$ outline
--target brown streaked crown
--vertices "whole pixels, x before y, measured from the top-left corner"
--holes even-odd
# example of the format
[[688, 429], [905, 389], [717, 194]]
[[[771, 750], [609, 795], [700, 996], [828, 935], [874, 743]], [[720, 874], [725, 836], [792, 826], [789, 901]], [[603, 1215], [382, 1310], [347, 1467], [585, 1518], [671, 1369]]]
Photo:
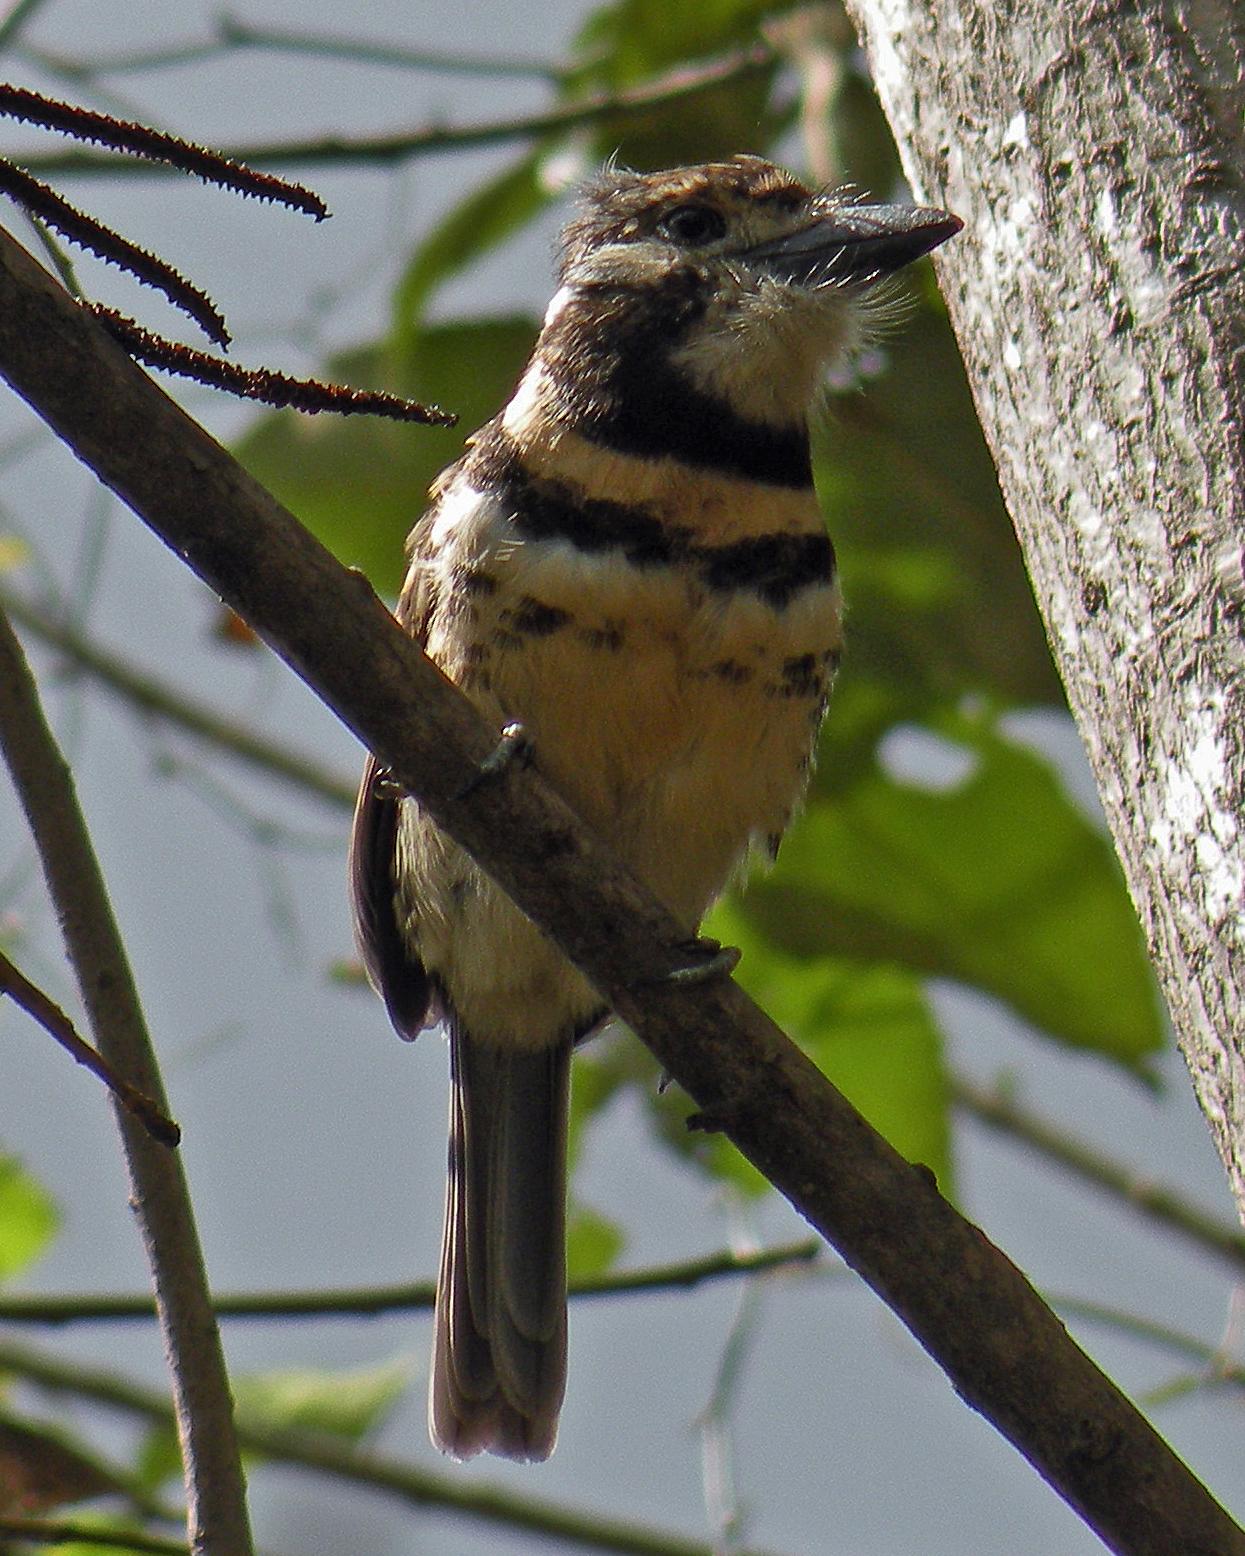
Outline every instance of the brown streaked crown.
[[778, 216], [796, 211], [816, 198], [812, 190], [788, 172], [756, 155], [741, 154], [722, 162], [643, 173], [638, 173], [612, 165], [582, 187], [583, 210], [565, 226], [561, 239], [563, 273], [575, 256], [590, 248], [653, 234], [664, 215], [681, 203], [700, 202], [713, 207], [728, 219], [742, 209], [768, 205]]

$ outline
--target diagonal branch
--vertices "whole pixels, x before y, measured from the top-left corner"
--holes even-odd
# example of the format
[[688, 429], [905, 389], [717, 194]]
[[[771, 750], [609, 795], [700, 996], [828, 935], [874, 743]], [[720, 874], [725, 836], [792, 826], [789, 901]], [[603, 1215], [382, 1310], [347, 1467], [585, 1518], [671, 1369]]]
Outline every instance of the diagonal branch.
[[[141, 711], [165, 719], [262, 771], [286, 780], [331, 803], [348, 808], [355, 802], [355, 783], [233, 721], [150, 676], [83, 636], [50, 609], [0, 587], [0, 608], [20, 626], [63, 652], [71, 662]], [[1024, 1107], [1001, 1086], [980, 1087], [963, 1074], [951, 1077], [954, 1104], [982, 1123], [1031, 1146], [1047, 1158], [1121, 1200], [1127, 1206], [1228, 1261], [1238, 1271], [1245, 1269], [1245, 1232], [1208, 1213], [1171, 1188], [1089, 1147]], [[7, 1315], [9, 1299], [0, 1299], [0, 1317]]]
[[[133, 1202], [152, 1271], [177, 1404], [177, 1420], [186, 1469], [189, 1535], [198, 1556], [248, 1556], [251, 1546], [243, 1480], [232, 1421], [232, 1404], [189, 1196], [178, 1153], [153, 1140], [142, 1123], [118, 1106], [116, 1116], [129, 1174]], [[28, 666], [7, 618], [0, 616], [0, 747], [27, 816], [98, 1047], [111, 1068], [149, 1098], [164, 1116], [170, 1111], [123, 946], [67, 766], [46, 723]]]
[[902, 1160], [732, 981], [690, 987], [669, 980], [684, 932], [654, 898], [619, 867], [548, 784], [514, 764], [489, 785], [472, 782], [498, 736], [398, 627], [362, 578], [344, 569], [257, 483], [155, 386], [15, 243], [0, 244], [0, 372], [140, 516], [271, 644], [454, 838], [473, 852], [530, 917], [552, 936], [697, 1103], [891, 1306], [948, 1373], [959, 1393], [1005, 1434], [1116, 1553], [1161, 1556], [1200, 1548], [1227, 1556], [1245, 1556], [1245, 1536], [1117, 1388], [1087, 1359], [1014, 1265], [940, 1196], [931, 1173]]

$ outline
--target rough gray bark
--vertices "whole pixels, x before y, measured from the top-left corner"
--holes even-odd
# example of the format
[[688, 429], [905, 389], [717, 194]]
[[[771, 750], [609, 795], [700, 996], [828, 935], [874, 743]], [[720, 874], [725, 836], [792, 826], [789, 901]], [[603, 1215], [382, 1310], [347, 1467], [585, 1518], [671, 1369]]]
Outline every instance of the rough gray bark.
[[963, 216], [967, 230], [939, 256], [939, 270], [987, 437], [1166, 999], [1206, 1116], [1245, 1215], [1245, 641], [1245, 394], [1245, 11], [1232, 0], [1150, 0], [1066, 6], [1023, 0], [849, 0], [916, 195]]

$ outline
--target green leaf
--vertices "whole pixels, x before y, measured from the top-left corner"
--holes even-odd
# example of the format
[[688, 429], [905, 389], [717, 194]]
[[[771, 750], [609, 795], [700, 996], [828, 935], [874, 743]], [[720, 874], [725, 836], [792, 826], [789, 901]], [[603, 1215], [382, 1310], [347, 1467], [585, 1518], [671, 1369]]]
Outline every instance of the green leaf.
[[[916, 976], [896, 966], [860, 966], [828, 954], [823, 946], [793, 951], [782, 948], [734, 897], [712, 911], [705, 930], [743, 952], [738, 976], [742, 984], [904, 1156], [932, 1168], [945, 1192], [953, 1192], [946, 1089], [940, 1035]], [[575, 1058], [576, 1084], [593, 1100], [614, 1095], [621, 1086], [637, 1088], [656, 1138], [679, 1158], [750, 1197], [766, 1193], [769, 1183], [722, 1135], [688, 1130], [689, 1100], [677, 1085], [660, 1090], [658, 1066], [639, 1040], [622, 1029], [592, 1044]]]
[[989, 719], [946, 713], [934, 727], [974, 759], [972, 773], [955, 787], [939, 791], [897, 781], [876, 765], [853, 782], [817, 797], [785, 843], [778, 867], [743, 899], [740, 910], [774, 944], [795, 955], [838, 954], [959, 980], [993, 995], [1046, 1033], [1067, 1044], [1092, 1049], [1133, 1067], [1164, 1044], [1164, 1028], [1140, 929], [1109, 842], [1072, 802], [1044, 758], [998, 734]]
[[573, 1201], [569, 1212], [567, 1230], [567, 1252], [568, 1274], [572, 1280], [590, 1278], [603, 1274], [614, 1265], [625, 1244], [625, 1240], [619, 1225], [581, 1202]]
[[[673, 7], [656, 0], [620, 0], [595, 12], [578, 35], [575, 52], [583, 64], [565, 74], [566, 100], [633, 87], [675, 68], [684, 68], [756, 41], [758, 21], [780, 9], [761, 0], [700, 0], [700, 4]], [[769, 104], [778, 65], [637, 115], [625, 115], [590, 126], [585, 139], [591, 148], [589, 160], [599, 162], [615, 154], [623, 164], [637, 168], [658, 168], [721, 158], [743, 150], [763, 152], [790, 122], [795, 104], [776, 109]]]
[[56, 1204], [38, 1181], [26, 1171], [14, 1156], [0, 1155], [0, 1279], [8, 1278], [32, 1264], [43, 1252], [58, 1228], [60, 1217]]
[[232, 1380], [240, 1421], [279, 1430], [306, 1430], [323, 1433], [355, 1443], [381, 1425], [410, 1383], [415, 1369], [409, 1357], [400, 1357], [377, 1366], [354, 1370], [294, 1369], [240, 1377]]
[[[409, 1359], [401, 1357], [374, 1367], [353, 1370], [295, 1369], [236, 1377], [231, 1380], [240, 1424], [278, 1430], [292, 1430], [326, 1434], [355, 1444], [382, 1424], [411, 1381], [415, 1368]], [[144, 1439], [135, 1470], [141, 1486], [154, 1491], [182, 1471], [176, 1436], [170, 1427], [154, 1427]]]
[[530, 352], [535, 330], [527, 319], [511, 318], [439, 325], [420, 331], [409, 340], [365, 347], [334, 358], [325, 369], [329, 376], [358, 385], [382, 387], [453, 410], [461, 417], [458, 429], [438, 429], [372, 418], [300, 417], [295, 412], [275, 412], [263, 417], [234, 449], [238, 456], [343, 562], [363, 569], [380, 592], [395, 596], [401, 584], [405, 538], [426, 505], [428, 488], [440, 471], [459, 456], [466, 436], [494, 414], [506, 400]]
[[[917, 977], [903, 968], [881, 964], [861, 967], [828, 954], [798, 955], [783, 950], [759, 930], [741, 902], [732, 898], [714, 910], [706, 926], [711, 935], [742, 950], [737, 979], [878, 1131], [907, 1159], [933, 1169], [945, 1194], [952, 1192], [948, 1094], [940, 1033]], [[746, 1188], [765, 1184], [749, 1163], [734, 1167], [729, 1160], [737, 1155], [723, 1137], [714, 1136], [708, 1152], [708, 1164]]]
[[144, 1435], [136, 1458], [134, 1475], [137, 1487], [141, 1490], [156, 1492], [167, 1482], [181, 1477], [182, 1467], [179, 1445], [175, 1429], [171, 1426], [158, 1425], [150, 1427]]
[[528, 153], [497, 176], [471, 191], [420, 244], [407, 266], [394, 297], [394, 319], [399, 330], [409, 329], [422, 318], [427, 301], [441, 283], [505, 240], [551, 202], [557, 190], [541, 175], [546, 153], [541, 148]]
[[657, 71], [752, 42], [760, 20], [788, 7], [774, 5], [771, 0], [701, 0], [695, 5], [673, 7], [661, 0], [616, 0], [593, 13], [581, 28], [574, 52], [587, 61], [595, 79], [615, 87], [630, 85]]

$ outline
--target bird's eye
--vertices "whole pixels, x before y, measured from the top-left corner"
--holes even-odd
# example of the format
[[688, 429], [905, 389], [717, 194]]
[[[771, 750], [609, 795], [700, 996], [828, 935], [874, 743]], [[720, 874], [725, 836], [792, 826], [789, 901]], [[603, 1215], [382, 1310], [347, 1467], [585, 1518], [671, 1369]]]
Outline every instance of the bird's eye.
[[724, 235], [727, 226], [723, 217], [714, 207], [701, 204], [686, 204], [676, 207], [665, 215], [658, 224], [657, 230], [660, 235], [681, 246], [697, 246], [712, 242]]

